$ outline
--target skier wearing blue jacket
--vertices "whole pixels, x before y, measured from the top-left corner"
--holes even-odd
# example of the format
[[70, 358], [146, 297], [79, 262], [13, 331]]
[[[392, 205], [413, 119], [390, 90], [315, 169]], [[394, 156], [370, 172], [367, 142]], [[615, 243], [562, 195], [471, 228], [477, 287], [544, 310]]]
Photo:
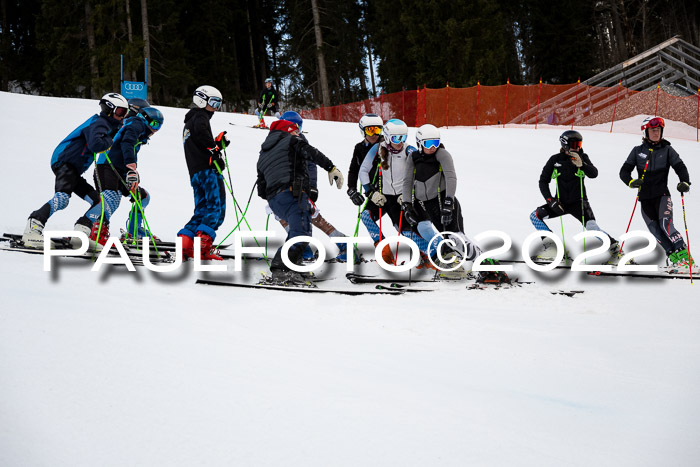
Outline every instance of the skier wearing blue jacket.
[[135, 218], [127, 220], [127, 233], [137, 238], [147, 235], [142, 226], [143, 211], [150, 201], [150, 195], [143, 187], [139, 186], [140, 178], [137, 168], [138, 154], [143, 144], [147, 144], [150, 137], [161, 128], [164, 120], [162, 113], [157, 108], [147, 107], [139, 110], [136, 116], [128, 118], [117, 134], [111, 149], [99, 154], [94, 175], [95, 182], [102, 195], [104, 202], [90, 208], [78, 222], [81, 231], [87, 234], [91, 241], [91, 247], [95, 247], [94, 242], [104, 246], [109, 235], [109, 220], [119, 206], [122, 196], [129, 197], [132, 203], [137, 202]]
[[51, 168], [55, 175], [55, 192], [53, 197], [40, 208], [30, 214], [22, 239], [25, 247], [43, 249], [43, 232], [45, 224], [54, 213], [67, 207], [73, 192], [93, 206], [100, 205], [100, 194], [82, 176], [96, 159], [97, 154], [107, 150], [112, 146], [113, 139], [129, 109], [127, 100], [118, 93], [108, 93], [102, 97], [99, 103], [101, 110], [100, 114], [92, 116], [67, 136], [56, 148], [51, 159]]

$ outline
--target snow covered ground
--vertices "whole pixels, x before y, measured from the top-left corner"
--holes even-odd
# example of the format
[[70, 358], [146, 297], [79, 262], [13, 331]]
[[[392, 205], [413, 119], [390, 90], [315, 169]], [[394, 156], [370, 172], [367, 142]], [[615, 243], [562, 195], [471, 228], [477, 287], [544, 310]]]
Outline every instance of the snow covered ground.
[[[43, 256], [0, 251], [0, 466], [288, 466], [427, 466], [700, 466], [700, 317], [695, 289], [688, 281], [590, 277], [567, 271], [534, 273], [520, 263], [513, 275], [537, 284], [504, 291], [466, 291], [462, 285], [446, 284], [439, 292], [382, 297], [297, 294], [196, 285], [191, 263], [168, 275], [110, 267], [96, 274], [85, 260], [58, 259], [52, 272], [43, 272]], [[455, 158], [467, 232], [471, 237], [488, 230], [502, 230], [513, 238], [515, 253], [532, 229], [528, 216], [542, 201], [537, 184], [542, 165], [559, 148], [558, 136], [566, 127], [452, 128], [443, 131], [444, 142]], [[50, 154], [61, 139], [98, 109], [96, 101], [39, 97], [0, 93], [0, 194], [0, 230], [22, 233], [28, 214], [53, 196]], [[142, 183], [154, 196], [146, 214], [155, 234], [170, 240], [190, 217], [193, 204], [181, 143], [184, 109], [162, 108], [166, 125], [139, 154]], [[586, 181], [598, 223], [615, 237], [625, 232], [635, 194], [618, 179], [618, 170], [632, 147], [640, 142], [640, 117], [595, 129], [581, 128], [585, 149], [601, 172], [599, 178]], [[256, 117], [218, 113], [211, 122], [215, 132], [226, 130], [233, 143], [228, 152], [236, 197], [244, 204], [253, 186], [258, 149], [267, 132], [248, 128]], [[307, 137], [346, 173], [354, 144], [362, 138], [355, 124], [306, 121]], [[321, 172], [320, 206], [327, 219], [349, 235], [355, 228], [356, 210], [343, 191], [328, 187]], [[669, 121], [666, 133], [695, 178], [700, 171], [695, 129]], [[50, 219], [47, 230], [69, 230], [88, 205], [73, 196], [70, 206]], [[685, 198], [690, 240], [700, 234], [700, 212], [695, 187]], [[265, 230], [264, 203], [254, 195], [247, 218], [254, 229]], [[581, 230], [578, 221], [565, 218], [566, 245], [580, 252], [571, 238]], [[124, 202], [113, 218], [113, 232], [125, 221], [130, 203]], [[237, 223], [231, 206], [220, 232], [223, 236]], [[673, 190], [678, 230], [683, 230], [680, 196]], [[350, 287], [340, 271], [333, 271], [331, 286]], [[586, 290], [573, 298], [550, 293], [562, 289]], [[631, 230], [646, 230], [637, 211]], [[549, 222], [556, 234], [562, 232], [558, 223]], [[660, 253], [645, 259], [662, 262]], [[282, 237], [281, 226], [269, 224]]]

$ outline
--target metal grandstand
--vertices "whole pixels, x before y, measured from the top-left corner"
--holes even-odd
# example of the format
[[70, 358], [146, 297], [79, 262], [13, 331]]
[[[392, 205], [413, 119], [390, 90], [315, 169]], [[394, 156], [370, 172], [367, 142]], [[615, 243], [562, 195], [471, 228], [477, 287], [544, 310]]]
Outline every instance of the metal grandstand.
[[[542, 109], [556, 109], [561, 120], [582, 122], [587, 115], [598, 113], [615, 103], [618, 99], [625, 100], [637, 91], [650, 91], [660, 86], [668, 94], [680, 97], [693, 96], [700, 87], [700, 49], [677, 36], [673, 37], [638, 55], [600, 73], [582, 82], [581, 90], [576, 86], [539, 104]], [[508, 123], [526, 123], [531, 114], [522, 113]]]

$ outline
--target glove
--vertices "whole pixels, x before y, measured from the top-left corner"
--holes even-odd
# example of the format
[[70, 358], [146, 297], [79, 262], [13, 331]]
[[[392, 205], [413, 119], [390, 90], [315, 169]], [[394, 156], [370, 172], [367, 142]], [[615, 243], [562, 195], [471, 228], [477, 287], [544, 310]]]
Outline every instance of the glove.
[[230, 142], [225, 136], [227, 132], [223, 130], [215, 139], [216, 145], [220, 150], [224, 150], [225, 148], [229, 146]]
[[419, 222], [418, 215], [414, 208], [412, 204], [408, 203], [402, 203], [402, 208], [404, 217], [411, 226], [416, 226]]
[[629, 187], [634, 188], [640, 188], [643, 182], [641, 179], [633, 179], [628, 183]]
[[341, 189], [344, 182], [344, 179], [342, 173], [335, 166], [328, 172], [328, 176], [330, 184], [332, 187], [334, 180], [338, 189]]
[[385, 204], [387, 200], [385, 196], [380, 192], [376, 191], [375, 191], [370, 194], [370, 200], [376, 205], [380, 207], [384, 205]]
[[308, 191], [308, 195], [311, 201], [315, 203], [317, 201], [319, 192], [318, 193], [318, 189], [316, 188], [311, 187]]
[[579, 153], [575, 151], [569, 151], [570, 160], [577, 168], [581, 168], [583, 162]]
[[685, 193], [689, 191], [690, 186], [690, 182], [680, 182], [677, 186], [677, 190], [681, 193]]
[[208, 149], [211, 155], [210, 160], [210, 167], [216, 168], [215, 161], [218, 166], [218, 169], [222, 171], [226, 168], [226, 164], [225, 159], [219, 147], [215, 147]]
[[397, 203], [401, 206], [403, 206], [404, 202], [403, 203], [403, 198], [402, 194], [400, 194], [397, 199]]
[[551, 198], [547, 198], [547, 204], [550, 209], [551, 210], [556, 214], [561, 215], [565, 214], [565, 211], [558, 199]]
[[263, 103], [259, 103], [258, 106], [258, 108], [262, 110], [263, 108]]
[[454, 205], [454, 200], [450, 197], [446, 197], [444, 201], [443, 205], [441, 209], [441, 221], [444, 228], [452, 222]]
[[140, 178], [138, 172], [134, 169], [128, 171], [126, 175], [125, 181], [130, 192], [134, 192], [138, 189]]
[[268, 103], [266, 106], [267, 110], [268, 109], [272, 108], [273, 104], [272, 103]]
[[348, 188], [347, 193], [353, 203], [357, 206], [361, 206], [363, 203], [365, 198], [353, 188]]

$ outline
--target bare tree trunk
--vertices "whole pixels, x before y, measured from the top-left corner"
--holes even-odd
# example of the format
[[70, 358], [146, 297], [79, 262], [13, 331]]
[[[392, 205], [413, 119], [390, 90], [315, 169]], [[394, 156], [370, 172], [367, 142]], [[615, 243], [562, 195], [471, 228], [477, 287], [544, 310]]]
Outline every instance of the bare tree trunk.
[[324, 107], [330, 107], [330, 92], [327, 77], [327, 73], [325, 61], [325, 57], [323, 51], [323, 42], [320, 21], [320, 17], [317, 0], [311, 0], [314, 25], [314, 29], [316, 42], [316, 53], [318, 65], [319, 77], [319, 81], [322, 97], [322, 103]]
[[[126, 20], [128, 40], [129, 45], [133, 45], [133, 32], [131, 19], [130, 14], [130, 0], [125, 0], [126, 16]], [[136, 82], [136, 74], [135, 70], [131, 70], [131, 80]], [[129, 54], [126, 59], [130, 58]]]
[[253, 89], [255, 90], [256, 100], [259, 89], [259, 84], [258, 82], [255, 64], [255, 58], [253, 40], [252, 26], [250, 16], [250, 6], [248, 2], [247, 4], [246, 13], [247, 17], [250, 57], [251, 71], [252, 75]]
[[2, 33], [0, 45], [0, 52], [6, 57], [2, 66], [2, 75], [0, 78], [0, 90], [7, 92], [9, 89], [9, 64], [7, 63], [7, 59], [9, 52], [10, 37], [9, 33], [7, 15], [7, 0], [0, 0], [0, 13], [2, 17], [0, 25], [2, 29]]
[[90, 97], [94, 99], [98, 98], [99, 96], [95, 88], [95, 84], [99, 78], [99, 73], [96, 54], [96, 43], [94, 29], [94, 19], [90, 2], [85, 2], [86, 30], [88, 49], [90, 60], [90, 74], [91, 78], [90, 83]]
[[374, 73], [373, 64], [373, 58], [371, 50], [372, 49], [368, 47], [368, 59], [369, 65], [370, 75], [372, 90], [372, 97], [376, 97], [376, 89]]
[[240, 97], [241, 93], [239, 68], [238, 61], [236, 43], [235, 38], [235, 34], [231, 34], [231, 42], [232, 42], [230, 50], [231, 50], [231, 66], [233, 81], [233, 86], [236, 96]]
[[[619, 4], [619, 0], [612, 0], [610, 4], [611, 6], [611, 12], [614, 30], [616, 46], [618, 58], [615, 62], [618, 63], [623, 61], [629, 58], [625, 40], [625, 35], [623, 29], [623, 24], [620, 17]], [[624, 13], [624, 5], [623, 8], [623, 15]]]
[[144, 55], [147, 64], [145, 72], [146, 74], [147, 99], [150, 103], [152, 99], [152, 92], [151, 88], [152, 78], [152, 66], [150, 48], [150, 38], [148, 17], [147, 0], [141, 0], [141, 6], [142, 26], [144, 45]]

